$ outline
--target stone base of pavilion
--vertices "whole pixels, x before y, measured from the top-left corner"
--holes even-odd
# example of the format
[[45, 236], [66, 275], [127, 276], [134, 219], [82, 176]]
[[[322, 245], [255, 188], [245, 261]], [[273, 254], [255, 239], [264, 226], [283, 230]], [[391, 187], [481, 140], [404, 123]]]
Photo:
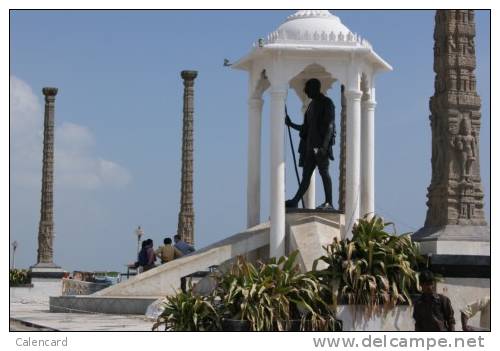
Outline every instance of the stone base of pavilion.
[[[133, 277], [127, 280], [99, 291], [85, 298], [81, 296], [73, 299], [70, 297], [52, 298], [50, 302], [59, 305], [64, 302], [64, 309], [53, 306], [54, 311], [61, 311], [82, 310], [82, 301], [85, 300], [85, 308], [94, 312], [99, 312], [98, 304], [102, 304], [103, 298], [110, 304], [115, 298], [117, 307], [124, 297], [130, 299], [136, 297], [143, 301], [173, 294], [180, 290], [181, 278], [202, 271], [208, 271], [210, 266], [218, 266], [222, 268], [230, 264], [239, 256], [243, 256], [250, 261], [265, 260], [269, 259], [269, 240], [270, 226], [268, 221], [248, 229], [197, 251], [191, 254], [167, 263]], [[340, 238], [344, 223], [344, 214], [332, 211], [294, 210], [286, 214], [286, 254], [299, 249], [298, 263], [301, 270], [311, 270], [314, 260], [324, 254], [323, 246], [331, 243], [334, 237]], [[113, 310], [113, 313], [132, 313], [129, 310], [125, 311]], [[140, 309], [135, 313], [141, 313]], [[75, 306], [70, 305], [74, 302]]]

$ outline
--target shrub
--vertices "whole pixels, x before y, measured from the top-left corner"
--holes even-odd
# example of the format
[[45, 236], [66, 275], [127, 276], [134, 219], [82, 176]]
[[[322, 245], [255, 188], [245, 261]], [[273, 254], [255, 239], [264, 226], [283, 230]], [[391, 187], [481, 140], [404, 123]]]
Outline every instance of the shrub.
[[279, 331], [292, 329], [292, 325], [301, 330], [334, 330], [336, 325], [335, 312], [322, 298], [328, 289], [311, 273], [301, 273], [295, 262], [298, 252], [293, 252], [289, 257], [273, 258], [267, 263], [259, 262], [256, 266], [239, 256], [227, 272], [216, 275], [217, 286], [209, 296], [197, 296], [193, 294], [191, 286], [187, 291], [167, 298], [165, 309], [154, 325], [154, 330], [165, 324], [165, 330], [182, 331], [221, 330], [222, 320], [242, 321], [251, 331]]
[[[393, 223], [387, 223], [380, 217], [375, 216], [370, 219], [366, 217], [362, 219], [353, 227], [353, 238], [340, 241], [336, 240], [331, 244], [325, 247], [326, 254], [314, 262], [314, 270], [319, 280], [330, 287], [332, 294], [332, 299], [343, 303], [364, 305], [368, 306], [367, 312], [371, 313], [381, 307], [391, 307], [397, 304], [406, 303], [411, 304], [410, 293], [418, 291], [418, 264], [422, 259], [419, 253], [418, 245], [412, 241], [410, 234], [397, 235], [388, 233], [385, 228]], [[326, 263], [327, 268], [322, 270], [315, 269], [320, 261]]]
[[230, 271], [220, 277], [220, 281], [215, 293], [220, 299], [221, 316], [232, 319], [249, 321], [251, 330], [257, 331], [286, 330], [290, 328], [291, 321], [300, 320], [300, 329], [323, 330], [333, 330], [335, 321], [334, 314], [322, 297], [322, 292], [325, 288], [315, 276], [309, 273], [301, 273], [295, 263], [299, 251], [295, 251], [288, 257], [282, 257], [277, 261], [274, 257], [267, 263], [260, 262], [255, 266], [240, 257], [233, 266]]
[[220, 330], [220, 320], [213, 306], [211, 297], [193, 295], [191, 287], [185, 292], [180, 292], [175, 295], [167, 297], [164, 310], [153, 326], [153, 330], [158, 330], [160, 326], [164, 326], [164, 331], [207, 331]]
[[31, 283], [31, 278], [28, 270], [22, 269], [10, 269], [9, 280], [9, 285], [12, 286], [18, 285], [29, 284]]

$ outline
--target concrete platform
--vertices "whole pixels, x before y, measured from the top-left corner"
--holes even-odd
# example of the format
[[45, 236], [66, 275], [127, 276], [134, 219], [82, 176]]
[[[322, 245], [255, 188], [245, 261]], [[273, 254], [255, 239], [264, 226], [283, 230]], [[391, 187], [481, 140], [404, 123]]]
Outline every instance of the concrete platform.
[[[28, 305], [11, 304], [11, 317], [15, 319], [10, 321], [12, 330], [36, 330], [79, 331], [150, 331], [153, 325], [153, 321], [137, 315], [117, 315], [94, 313], [96, 314], [82, 313], [54, 313], [49, 311], [48, 304], [44, 305], [36, 305], [32, 304]], [[37, 327], [34, 329], [28, 328], [29, 325]]]
[[114, 315], [98, 313], [54, 313], [49, 311], [49, 296], [61, 295], [61, 279], [33, 279], [33, 288], [10, 288], [10, 329], [14, 331], [46, 331], [50, 330], [69, 331], [147, 331], [151, 330], [153, 321], [147, 319], [143, 316], [133, 315]]
[[89, 296], [80, 295], [76, 296], [52, 296], [49, 301], [50, 307], [50, 312], [84, 313], [93, 313], [116, 314], [129, 315], [127, 314], [143, 315], [145, 314], [148, 306], [161, 297], [161, 296], [154, 297], [150, 296], [143, 297], [137, 296]]

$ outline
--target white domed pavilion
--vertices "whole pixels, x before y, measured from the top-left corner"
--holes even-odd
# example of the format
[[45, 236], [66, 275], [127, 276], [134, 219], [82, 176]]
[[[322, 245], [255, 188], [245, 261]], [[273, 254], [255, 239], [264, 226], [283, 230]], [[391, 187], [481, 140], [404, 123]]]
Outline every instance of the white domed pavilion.
[[[260, 223], [261, 126], [262, 122], [263, 93], [269, 89], [271, 109], [270, 124], [270, 158], [271, 162], [270, 177], [270, 216], [271, 220], [270, 241], [270, 256], [280, 256], [285, 254], [285, 190], [284, 123], [286, 97], [290, 88], [294, 90], [303, 103], [304, 109], [309, 102], [302, 89], [308, 79], [315, 78], [320, 79], [324, 93], [336, 82], [342, 85], [347, 104], [346, 154], [345, 223], [343, 237], [349, 234], [356, 220], [366, 214], [374, 213], [374, 139], [375, 97], [375, 77], [377, 73], [391, 71], [392, 67], [375, 52], [370, 43], [346, 27], [339, 18], [327, 10], [300, 10], [286, 19], [279, 27], [265, 38], [257, 40], [248, 54], [231, 66], [249, 73], [248, 103], [249, 107], [247, 201], [247, 226], [251, 227]], [[315, 208], [313, 175], [306, 199], [306, 208]]]

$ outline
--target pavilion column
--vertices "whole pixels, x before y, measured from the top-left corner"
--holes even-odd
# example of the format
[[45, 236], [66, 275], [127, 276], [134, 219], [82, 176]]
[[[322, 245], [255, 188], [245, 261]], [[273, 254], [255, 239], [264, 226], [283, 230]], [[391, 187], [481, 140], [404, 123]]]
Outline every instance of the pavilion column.
[[270, 123], [270, 155], [270, 202], [271, 206], [270, 213], [270, 220], [271, 224], [270, 233], [270, 257], [279, 257], [285, 254], [285, 171], [284, 148], [284, 131], [285, 101], [287, 94], [287, 90], [285, 86], [271, 86], [271, 99], [270, 106], [271, 110]]
[[361, 131], [362, 135], [361, 140], [361, 194], [360, 215], [361, 217], [367, 214], [373, 214], [375, 210], [374, 185], [374, 123], [376, 102], [369, 98], [368, 100], [363, 100], [361, 106], [362, 110], [361, 125]]
[[349, 90], [345, 92], [347, 102], [346, 159], [346, 193], [345, 226], [345, 232], [343, 237], [351, 237], [354, 223], [359, 219], [360, 209], [360, 150], [361, 128], [361, 100], [362, 92], [358, 90]]
[[316, 175], [316, 169], [312, 174], [309, 187], [304, 196], [304, 204], [306, 209], [315, 209], [316, 207], [316, 201], [315, 197], [316, 189], [315, 181]]
[[248, 154], [247, 177], [247, 227], [250, 228], [260, 223], [260, 195], [261, 181], [260, 177], [261, 169], [261, 132], [262, 116], [263, 98], [250, 98], [248, 102]]
[[[311, 174], [310, 184], [303, 198], [304, 200], [304, 205], [306, 209], [315, 209], [316, 207], [316, 201], [315, 197], [316, 193], [316, 170], [314, 170], [312, 176]], [[307, 99], [307, 104], [305, 103], [303, 104], [302, 109], [302, 115], [303, 117], [311, 100]]]

